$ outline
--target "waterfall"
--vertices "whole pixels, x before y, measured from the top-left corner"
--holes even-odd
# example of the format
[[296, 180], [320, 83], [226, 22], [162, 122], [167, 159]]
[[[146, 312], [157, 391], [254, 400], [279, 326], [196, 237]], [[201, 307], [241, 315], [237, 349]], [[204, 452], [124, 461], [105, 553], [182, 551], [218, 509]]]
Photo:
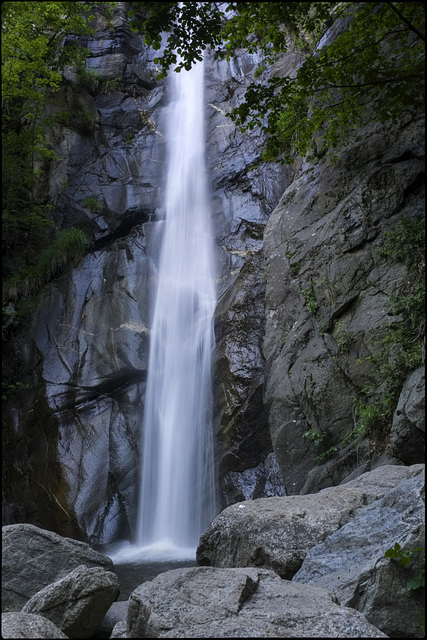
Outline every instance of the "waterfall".
[[199, 537], [216, 513], [212, 431], [212, 379], [211, 366], [214, 343], [213, 318], [215, 303], [213, 244], [205, 162], [203, 85], [203, 61], [188, 71], [170, 73], [171, 104], [167, 120], [168, 153], [164, 203], [165, 218], [163, 222], [158, 270], [158, 279], [151, 334], [148, 375], [143, 424], [141, 487], [138, 515], [137, 545], [151, 550], [175, 549], [178, 555], [187, 549], [194, 553]]

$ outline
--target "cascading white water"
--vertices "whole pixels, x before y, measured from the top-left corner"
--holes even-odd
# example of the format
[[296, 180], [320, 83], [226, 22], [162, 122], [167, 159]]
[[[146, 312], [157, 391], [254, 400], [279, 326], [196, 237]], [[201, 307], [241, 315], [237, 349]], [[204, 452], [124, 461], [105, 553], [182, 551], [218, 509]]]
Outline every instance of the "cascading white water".
[[171, 105], [167, 123], [167, 134], [169, 142], [164, 208], [165, 214], [162, 231], [157, 290], [152, 326], [143, 429], [141, 488], [138, 517], [137, 546], [151, 548], [156, 554], [156, 549], [176, 549], [178, 555], [185, 549], [195, 550], [200, 535], [215, 514], [215, 485], [212, 436], [212, 385], [211, 364], [214, 345], [213, 317], [215, 305], [213, 246], [204, 152], [203, 61], [188, 71], [170, 73]]

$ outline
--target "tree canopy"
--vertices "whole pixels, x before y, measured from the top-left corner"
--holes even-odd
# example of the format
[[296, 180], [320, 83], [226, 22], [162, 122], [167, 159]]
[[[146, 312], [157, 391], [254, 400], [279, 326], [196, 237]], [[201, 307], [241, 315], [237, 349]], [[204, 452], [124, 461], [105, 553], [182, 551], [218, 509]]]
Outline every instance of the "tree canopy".
[[48, 202], [39, 203], [34, 197], [33, 189], [37, 179], [37, 162], [53, 153], [45, 145], [46, 127], [51, 123], [44, 110], [44, 105], [59, 88], [65, 66], [82, 64], [89, 52], [74, 42], [65, 40], [69, 34], [75, 36], [93, 33], [89, 25], [90, 15], [89, 7], [80, 2], [26, 2], [2, 2], [2, 232], [3, 275], [19, 267], [17, 260], [24, 264], [32, 258], [37, 259], [41, 240], [46, 238], [46, 233], [51, 226]]
[[[243, 47], [250, 52], [261, 51], [267, 64], [273, 64], [295, 43], [304, 54], [304, 61], [293, 77], [271, 77], [267, 83], [254, 80], [248, 88], [244, 102], [228, 115], [243, 128], [261, 127], [268, 135], [265, 159], [292, 162], [294, 152], [305, 155], [316, 145], [318, 154], [328, 150], [332, 156], [334, 148], [349, 141], [361, 125], [373, 120], [382, 122], [398, 119], [404, 110], [420, 110], [424, 104], [424, 73], [425, 11], [423, 2], [236, 2], [220, 5], [214, 2], [155, 2], [133, 2], [133, 27], [144, 34], [146, 43], [158, 51], [167, 42], [158, 61], [162, 66], [162, 76], [174, 64], [176, 71], [190, 68], [194, 61], [201, 58], [205, 49], [210, 46], [217, 57], [229, 58]], [[336, 35], [322, 37], [329, 30]]]

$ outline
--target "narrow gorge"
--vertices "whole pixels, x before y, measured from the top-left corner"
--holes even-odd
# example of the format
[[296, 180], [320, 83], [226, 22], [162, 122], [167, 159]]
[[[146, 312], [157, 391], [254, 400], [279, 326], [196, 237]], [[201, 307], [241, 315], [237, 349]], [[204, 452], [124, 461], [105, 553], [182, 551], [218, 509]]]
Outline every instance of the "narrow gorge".
[[[425, 121], [420, 73], [424, 42], [423, 3], [70, 3], [3, 3], [4, 68], [11, 73], [5, 78], [3, 128], [4, 151], [3, 332], [2, 637], [126, 638], [165, 637], [425, 637], [425, 213], [424, 190]], [[171, 32], [175, 37], [171, 67], [194, 57], [192, 68], [163, 73]], [[36, 67], [48, 33], [61, 44]], [[250, 120], [251, 110], [265, 106], [260, 120]], [[197, 53], [197, 37], [210, 46]], [[218, 37], [227, 51], [218, 54]], [[23, 110], [33, 99], [36, 111]]]
[[[214, 367], [213, 443], [219, 498], [217, 512], [234, 503], [266, 497], [314, 493], [386, 464], [412, 465], [424, 462], [424, 355], [414, 357], [399, 385], [391, 431], [385, 440], [367, 426], [368, 397], [377, 398], [380, 416], [382, 392], [391, 370], [400, 371], [399, 340], [385, 353], [390, 324], [405, 322], [404, 308], [393, 308], [392, 296], [415, 296], [408, 264], [390, 240], [398, 229], [408, 234], [424, 217], [424, 113], [406, 112], [397, 123], [369, 125], [350, 146], [338, 149], [335, 163], [315, 149], [306, 161], [296, 155], [293, 165], [264, 162], [265, 135], [258, 128], [243, 133], [225, 114], [238, 105], [254, 75], [281, 77], [294, 73], [304, 58], [297, 48], [284, 54], [274, 67], [262, 69], [260, 55], [243, 50], [228, 60], [205, 54], [206, 163], [213, 233], [216, 293]], [[60, 90], [48, 105], [52, 113], [69, 112], [69, 123], [51, 129], [48, 142], [58, 158], [46, 162], [38, 197], [52, 203], [57, 229], [77, 228], [86, 234], [89, 248], [81, 259], [43, 287], [35, 308], [25, 325], [6, 328], [5, 370], [9, 381], [19, 377], [20, 385], [3, 400], [3, 524], [25, 522], [104, 548], [114, 543], [135, 539], [142, 450], [141, 428], [146, 396], [153, 304], [151, 293], [157, 274], [157, 237], [164, 204], [167, 148], [166, 123], [171, 94], [167, 81], [159, 80], [154, 53], [129, 27], [125, 3], [117, 3], [110, 21], [98, 10], [94, 36], [82, 40], [91, 52], [85, 76], [68, 67]], [[424, 268], [417, 253], [417, 270]], [[422, 344], [422, 328], [416, 344]]]

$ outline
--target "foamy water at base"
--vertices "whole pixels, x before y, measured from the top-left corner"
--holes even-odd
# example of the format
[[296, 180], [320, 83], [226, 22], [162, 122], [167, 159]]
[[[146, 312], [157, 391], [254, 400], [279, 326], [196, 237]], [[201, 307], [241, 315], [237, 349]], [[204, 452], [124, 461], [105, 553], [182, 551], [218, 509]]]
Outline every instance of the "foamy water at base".
[[177, 546], [167, 539], [156, 542], [150, 545], [142, 546], [130, 543], [122, 544], [116, 548], [112, 547], [106, 554], [112, 559], [115, 564], [134, 562], [156, 562], [195, 561], [196, 555], [196, 547], [181, 547]]

